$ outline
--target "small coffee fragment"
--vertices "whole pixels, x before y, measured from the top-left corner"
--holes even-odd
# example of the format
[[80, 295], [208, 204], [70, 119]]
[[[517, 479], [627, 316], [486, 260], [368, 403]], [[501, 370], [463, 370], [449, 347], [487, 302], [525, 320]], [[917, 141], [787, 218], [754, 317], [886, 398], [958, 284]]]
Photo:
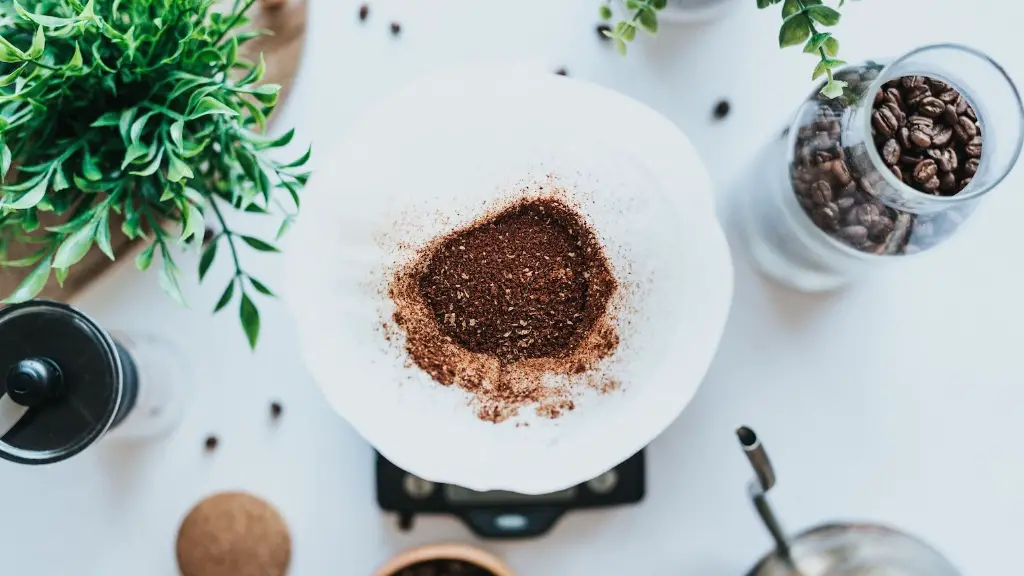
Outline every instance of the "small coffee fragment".
[[402, 28], [400, 24], [397, 22], [392, 22], [390, 26], [390, 29], [393, 36], [398, 36], [401, 32]]
[[728, 101], [723, 99], [718, 102], [715, 106], [713, 111], [713, 115], [715, 119], [720, 120], [726, 118], [729, 114], [731, 110], [731, 106]]
[[557, 69], [556, 69], [555, 73], [558, 75], [563, 76], [567, 76], [568, 72], [566, 68], [565, 67], [561, 67]]
[[370, 7], [366, 4], [362, 4], [359, 8], [359, 19], [361, 22], [365, 22], [369, 15], [370, 11]]
[[271, 417], [276, 420], [281, 416], [283, 411], [283, 407], [280, 403], [275, 401], [271, 403], [270, 407]]
[[218, 447], [219, 441], [217, 437], [212, 434], [205, 439], [204, 446], [207, 452], [212, 452]]

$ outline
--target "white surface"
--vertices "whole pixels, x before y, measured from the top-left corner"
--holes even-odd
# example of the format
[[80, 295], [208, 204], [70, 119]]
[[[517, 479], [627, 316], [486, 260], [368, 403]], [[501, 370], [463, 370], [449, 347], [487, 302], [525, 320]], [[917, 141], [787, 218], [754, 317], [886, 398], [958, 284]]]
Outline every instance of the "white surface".
[[[587, 482], [635, 454], [671, 424], [693, 397], [714, 356], [731, 303], [733, 273], [728, 244], [715, 215], [710, 179], [694, 147], [670, 121], [635, 101], [596, 85], [538, 70], [467, 66], [431, 74], [410, 84], [362, 119], [338, 148], [323, 152], [322, 169], [311, 178], [301, 217], [284, 248], [289, 255], [285, 300], [294, 312], [304, 359], [332, 406], [390, 461], [419, 477], [483, 491], [499, 489], [528, 494], [547, 494]], [[573, 400], [577, 408], [556, 420], [536, 416], [531, 405], [498, 425], [477, 418], [472, 395], [455, 386], [442, 386], [409, 361], [402, 336], [385, 339], [382, 324], [391, 325], [395, 308], [387, 293], [395, 271], [410, 264], [425, 245], [523, 197], [549, 194], [552, 186], [594, 226], [620, 285], [611, 303], [620, 342], [616, 353], [597, 368], [596, 377], [614, 379], [621, 387], [608, 395], [577, 382]], [[591, 120], [602, 113], [616, 121], [607, 128]]]
[[[729, 325], [709, 375], [685, 413], [649, 448], [648, 500], [634, 508], [568, 516], [545, 539], [529, 542], [486, 544], [525, 576], [668, 574], [739, 575], [770, 545], [743, 496], [749, 469], [733, 438], [734, 426], [748, 423], [766, 441], [779, 473], [776, 506], [791, 528], [836, 518], [868, 518], [901, 526], [936, 544], [969, 576], [1012, 574], [1019, 561], [1024, 498], [1024, 460], [1017, 441], [1024, 412], [1024, 372], [1020, 360], [1020, 326], [1024, 325], [1024, 269], [1017, 232], [1024, 204], [1019, 169], [981, 208], [961, 236], [927, 257], [838, 294], [808, 297], [762, 282], [738, 257], [736, 294]], [[419, 520], [412, 535], [400, 535], [373, 502], [372, 452], [327, 404], [301, 366], [293, 329], [282, 305], [260, 300], [266, 330], [257, 355], [248, 352], [233, 312], [207, 317], [230, 271], [221, 259], [201, 289], [188, 282], [192, 311], [180, 311], [159, 293], [155, 278], [129, 269], [97, 286], [81, 305], [111, 328], [158, 327], [178, 336], [198, 375], [196, 402], [178, 434], [164, 444], [124, 453], [101, 445], [62, 465], [35, 469], [0, 463], [0, 490], [6, 498], [0, 540], [4, 575], [173, 576], [173, 539], [178, 521], [190, 506], [211, 491], [241, 487], [272, 498], [291, 522], [295, 540], [294, 576], [365, 576], [391, 553], [417, 543], [473, 539], [461, 523], [446, 519]], [[665, 28], [657, 44], [642, 39], [625, 61], [595, 39], [596, 4], [588, 0], [481, 2], [474, 0], [376, 2], [369, 22], [358, 26], [355, 2], [313, 0], [311, 20], [313, 45], [280, 125], [297, 124], [303, 134], [328, 147], [372, 103], [416, 73], [436, 64], [489, 59], [532, 59], [623, 91], [661, 111], [685, 129], [701, 151], [715, 179], [723, 206], [753, 191], [730, 190], [728, 184], [807, 92], [813, 57], [773, 49], [779, 18], [745, 3], [726, 20], [702, 27]], [[924, 42], [965, 41], [992, 52], [1020, 83], [1024, 78], [1019, 29], [1024, 7], [1004, 0], [955, 1], [869, 0], [848, 4], [840, 34], [846, 58], [892, 55]], [[283, 256], [245, 255], [274, 287], [282, 285]], [[712, 122], [709, 111], [720, 96], [731, 99], [734, 111], [724, 123]], [[269, 399], [283, 398], [285, 413], [277, 426], [268, 421]], [[213, 431], [222, 441], [214, 455], [203, 454], [203, 438]], [[402, 38], [391, 38], [389, 21], [402, 22]], [[182, 260], [182, 269], [195, 269], [195, 254]]]

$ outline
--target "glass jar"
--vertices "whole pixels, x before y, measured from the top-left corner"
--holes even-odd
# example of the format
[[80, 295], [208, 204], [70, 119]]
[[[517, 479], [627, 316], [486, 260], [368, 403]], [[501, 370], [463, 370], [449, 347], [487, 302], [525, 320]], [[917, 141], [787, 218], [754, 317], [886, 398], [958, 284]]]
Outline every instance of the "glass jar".
[[1003, 69], [988, 56], [969, 47], [947, 44], [919, 48], [889, 63], [868, 62], [836, 70], [835, 77], [847, 83], [842, 96], [831, 100], [816, 92], [798, 109], [793, 124], [765, 148], [757, 164], [758, 188], [743, 197], [748, 245], [756, 265], [768, 276], [788, 286], [808, 292], [836, 289], [871, 269], [930, 250], [953, 235], [972, 213], [980, 200], [1004, 179], [1017, 161], [1024, 141], [1024, 106], [1015, 85]]

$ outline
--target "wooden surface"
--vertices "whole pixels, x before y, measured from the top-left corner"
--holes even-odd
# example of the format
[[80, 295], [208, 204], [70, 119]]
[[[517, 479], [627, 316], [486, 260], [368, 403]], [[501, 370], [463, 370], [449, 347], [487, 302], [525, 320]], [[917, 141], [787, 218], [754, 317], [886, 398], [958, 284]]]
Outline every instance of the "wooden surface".
[[[289, 92], [297, 71], [303, 48], [306, 24], [306, 0], [286, 0], [279, 6], [272, 8], [263, 8], [263, 4], [271, 5], [276, 3], [263, 0], [252, 7], [253, 28], [271, 30], [272, 34], [255, 39], [244, 45], [241, 50], [245, 57], [254, 61], [263, 53], [266, 66], [265, 83], [273, 83], [282, 85], [278, 106], [282, 105]], [[73, 266], [63, 287], [59, 286], [53, 275], [39, 297], [61, 301], [69, 301], [79, 291], [116, 265], [123, 265], [130, 262], [139, 245], [128, 240], [120, 231], [120, 221], [111, 221], [112, 248], [117, 258], [116, 262], [110, 260], [95, 247], [77, 264]], [[0, 268], [0, 300], [10, 294], [33, 268]], [[14, 259], [30, 255], [37, 246], [9, 246], [7, 258]]]

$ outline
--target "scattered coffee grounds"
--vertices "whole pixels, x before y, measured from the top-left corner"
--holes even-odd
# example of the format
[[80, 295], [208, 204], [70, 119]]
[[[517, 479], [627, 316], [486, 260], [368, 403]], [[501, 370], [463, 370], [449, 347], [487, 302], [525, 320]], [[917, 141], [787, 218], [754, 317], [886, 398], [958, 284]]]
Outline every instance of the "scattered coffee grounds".
[[359, 8], [359, 12], [358, 13], [360, 22], [365, 22], [369, 15], [370, 11], [370, 7], [366, 4], [362, 4]]
[[908, 76], [888, 82], [875, 96], [872, 123], [874, 140], [879, 154], [895, 176], [909, 186], [923, 193], [942, 196], [953, 196], [968, 185], [977, 171], [982, 153], [981, 127], [976, 113], [961, 93], [944, 82], [922, 76]]
[[495, 576], [492, 572], [476, 565], [458, 560], [434, 560], [432, 561], [422, 562], [401, 570], [391, 576]]
[[392, 22], [390, 26], [390, 29], [393, 36], [397, 36], [401, 33], [401, 29], [402, 29], [400, 24], [396, 22]]
[[953, 196], [968, 186], [979, 164], [981, 153], [981, 130], [974, 111], [960, 93], [944, 82], [923, 76], [904, 77], [887, 82], [873, 98], [871, 125], [872, 141], [866, 145], [875, 147], [882, 160], [881, 166], [867, 160], [865, 144], [855, 142], [844, 146], [842, 121], [849, 118], [850, 103], [866, 91], [878, 74], [880, 67], [870, 65], [843, 69], [835, 74], [837, 78], [848, 83], [847, 96], [831, 100], [819, 95], [813, 115], [797, 132], [790, 174], [798, 202], [815, 226], [837, 240], [860, 251], [878, 255], [898, 255], [913, 254], [932, 247], [952, 235], [969, 214], [969, 207], [953, 208], [931, 214], [915, 214], [896, 209], [880, 200], [878, 189], [888, 187], [880, 171], [887, 170], [916, 191], [931, 195]]
[[210, 452], [215, 451], [219, 444], [219, 441], [217, 437], [212, 434], [205, 439], [204, 443], [205, 451]]
[[279, 419], [281, 416], [283, 411], [283, 407], [280, 403], [275, 401], [271, 403], [270, 408], [271, 417], [275, 420]]
[[202, 501], [189, 512], [179, 528], [176, 545], [176, 558], [182, 576], [286, 576], [291, 557], [291, 538], [288, 528], [280, 514], [268, 502], [251, 495], [237, 492], [217, 494]]
[[723, 99], [718, 102], [715, 106], [713, 110], [713, 115], [715, 119], [720, 120], [726, 118], [729, 114], [731, 110], [731, 106], [728, 101]]
[[[596, 235], [579, 215], [559, 199], [547, 198], [524, 200], [430, 244], [413, 263], [396, 272], [388, 291], [396, 307], [393, 320], [406, 334], [405, 348], [412, 362], [443, 385], [458, 385], [476, 396], [478, 417], [498, 423], [517, 413], [519, 406], [536, 403], [539, 416], [555, 419], [576, 407], [570, 398], [573, 378], [603, 390], [608, 384], [588, 372], [617, 349], [619, 336], [609, 314], [609, 305], [618, 286]], [[542, 383], [544, 376], [559, 376], [563, 385], [553, 386]]]
[[564, 67], [560, 67], [554, 72], [558, 75], [563, 76], [567, 76], [568, 72], [566, 68]]
[[612, 27], [605, 23], [601, 23], [596, 26], [596, 31], [600, 39], [604, 41], [610, 41], [611, 37], [607, 35], [612, 31]]

